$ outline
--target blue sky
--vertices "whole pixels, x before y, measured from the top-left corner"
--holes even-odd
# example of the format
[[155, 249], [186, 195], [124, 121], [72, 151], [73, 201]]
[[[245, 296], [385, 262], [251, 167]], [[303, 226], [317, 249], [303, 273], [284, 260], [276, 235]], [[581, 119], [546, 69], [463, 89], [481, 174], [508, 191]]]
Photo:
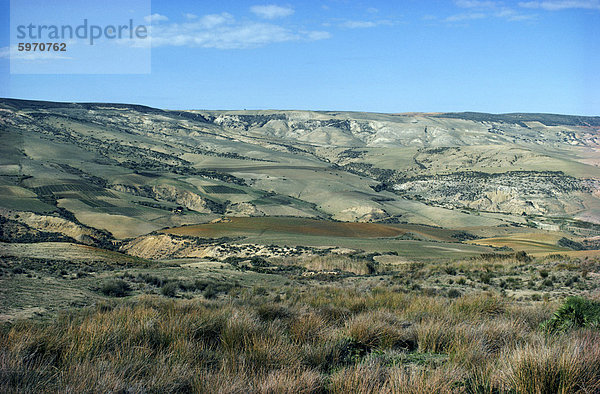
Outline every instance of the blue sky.
[[[534, 112], [600, 115], [600, 0], [495, 1], [491, 0], [421, 1], [353, 1], [349, 0], [295, 1], [152, 1], [152, 38], [151, 73], [139, 75], [99, 74], [11, 75], [8, 56], [10, 42], [9, 1], [0, 0], [0, 96], [42, 100], [114, 102], [134, 103], [169, 109], [291, 109], [390, 112], [430, 111]], [[40, 7], [48, 7], [49, 1], [40, 1]]]

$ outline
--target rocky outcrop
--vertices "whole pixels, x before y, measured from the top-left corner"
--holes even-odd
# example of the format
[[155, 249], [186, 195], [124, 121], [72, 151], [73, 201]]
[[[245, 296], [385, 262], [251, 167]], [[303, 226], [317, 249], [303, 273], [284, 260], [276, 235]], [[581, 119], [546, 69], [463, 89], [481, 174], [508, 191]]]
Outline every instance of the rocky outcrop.
[[341, 211], [339, 215], [336, 216], [336, 219], [344, 221], [369, 222], [380, 221], [390, 216], [384, 210], [379, 208], [367, 206], [353, 206], [355, 207], [348, 208]]
[[406, 197], [449, 208], [468, 208], [481, 211], [539, 215], [549, 214], [572, 213], [584, 208], [583, 202], [579, 195], [590, 192], [589, 186], [580, 180], [566, 175], [560, 172], [515, 171], [495, 174], [476, 172], [468, 172], [431, 176], [423, 176], [412, 179], [408, 179], [395, 185], [393, 189], [400, 194]]
[[106, 238], [107, 234], [60, 217], [48, 215], [42, 215], [31, 212], [15, 211], [0, 208], [0, 216], [12, 221], [22, 223], [27, 226], [40, 232], [60, 234], [84, 244], [93, 245]]
[[257, 208], [254, 204], [247, 202], [236, 203], [230, 204], [227, 208], [226, 215], [231, 216], [243, 217], [258, 216], [265, 216], [265, 213]]
[[211, 204], [203, 197], [193, 192], [170, 185], [143, 186], [139, 185], [133, 185], [115, 184], [110, 188], [116, 191], [124, 192], [138, 196], [171, 202], [179, 205], [191, 210], [203, 213], [208, 213], [212, 212], [210, 208]]
[[303, 247], [250, 244], [237, 244], [231, 243], [231, 239], [208, 239], [189, 237], [182, 237], [169, 234], [149, 234], [132, 240], [122, 245], [120, 250], [130, 255], [148, 259], [157, 260], [175, 258], [212, 258], [223, 259], [229, 257], [249, 258], [259, 256], [263, 258], [306, 255], [315, 255], [315, 248]]

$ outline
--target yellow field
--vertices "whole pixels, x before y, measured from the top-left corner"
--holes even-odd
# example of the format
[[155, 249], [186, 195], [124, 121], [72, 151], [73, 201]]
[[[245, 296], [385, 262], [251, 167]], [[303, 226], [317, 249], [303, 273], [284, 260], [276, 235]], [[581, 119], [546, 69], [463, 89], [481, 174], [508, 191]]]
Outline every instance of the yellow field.
[[528, 253], [539, 253], [543, 254], [568, 252], [572, 250], [557, 245], [558, 240], [565, 235], [561, 233], [545, 233], [539, 233], [517, 234], [505, 236], [480, 239], [469, 241], [469, 243], [473, 244], [497, 247], [508, 247], [513, 249], [516, 251], [524, 251]]

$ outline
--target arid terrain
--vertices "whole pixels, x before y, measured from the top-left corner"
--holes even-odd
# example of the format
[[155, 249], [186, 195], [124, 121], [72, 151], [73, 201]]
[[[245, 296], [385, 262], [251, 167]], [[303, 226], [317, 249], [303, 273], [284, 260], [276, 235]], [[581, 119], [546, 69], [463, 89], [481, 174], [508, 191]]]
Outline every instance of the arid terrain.
[[471, 393], [600, 392], [600, 117], [541, 114], [430, 113], [390, 114], [353, 112], [164, 110], [136, 105], [97, 103], [59, 103], [0, 98], [0, 392], [338, 392], [467, 392]]

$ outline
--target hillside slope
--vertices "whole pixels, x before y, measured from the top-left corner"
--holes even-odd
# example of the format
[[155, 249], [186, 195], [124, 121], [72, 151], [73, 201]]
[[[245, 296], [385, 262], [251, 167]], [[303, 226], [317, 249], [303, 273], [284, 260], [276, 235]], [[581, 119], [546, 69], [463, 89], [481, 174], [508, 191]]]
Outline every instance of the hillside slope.
[[471, 228], [532, 225], [594, 228], [593, 223], [600, 223], [600, 117], [535, 114], [496, 115], [475, 113], [389, 114], [346, 112], [276, 111], [169, 111], [134, 105], [91, 103], [58, 103], [0, 99], [0, 207], [11, 210], [67, 216], [79, 225], [105, 230], [117, 238], [135, 237], [161, 228], [208, 222], [223, 216], [294, 216], [345, 221], [411, 223], [452, 228]]

